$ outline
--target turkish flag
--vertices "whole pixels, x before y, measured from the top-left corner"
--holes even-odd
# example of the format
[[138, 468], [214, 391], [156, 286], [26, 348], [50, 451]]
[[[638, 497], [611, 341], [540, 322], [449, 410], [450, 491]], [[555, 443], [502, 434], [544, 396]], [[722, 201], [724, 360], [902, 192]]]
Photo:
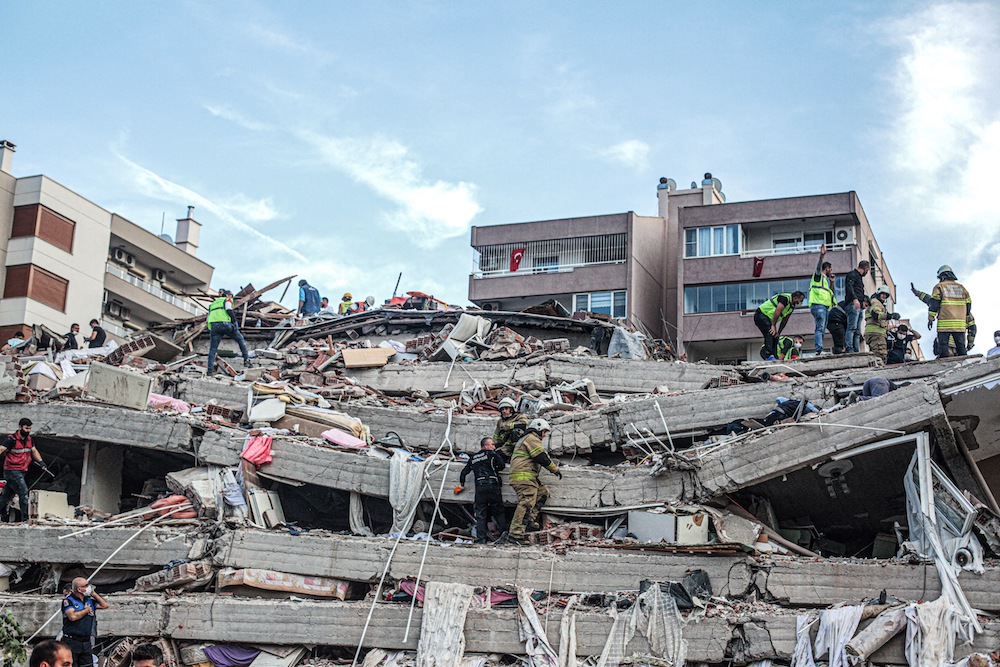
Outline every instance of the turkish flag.
[[516, 248], [511, 252], [510, 268], [510, 272], [514, 272], [518, 271], [527, 248]]
[[764, 257], [755, 257], [753, 263], [753, 277], [760, 277], [762, 273], [764, 266]]

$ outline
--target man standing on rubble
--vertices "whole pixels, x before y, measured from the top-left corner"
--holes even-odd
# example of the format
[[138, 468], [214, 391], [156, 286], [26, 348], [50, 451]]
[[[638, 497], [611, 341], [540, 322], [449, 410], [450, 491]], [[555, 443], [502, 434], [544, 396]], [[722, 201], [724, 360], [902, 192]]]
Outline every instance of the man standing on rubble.
[[504, 397], [498, 402], [501, 416], [497, 423], [493, 437], [496, 446], [507, 462], [511, 460], [514, 449], [519, 440], [525, 435], [529, 422], [526, 416], [516, 411], [516, 401], [510, 397]]
[[864, 303], [867, 299], [864, 287], [864, 277], [869, 272], [870, 266], [869, 261], [861, 261], [856, 268], [847, 273], [845, 279], [845, 299], [842, 306], [847, 318], [847, 325], [845, 341], [845, 352], [859, 352], [861, 339], [861, 324], [864, 314]]
[[898, 319], [898, 315], [894, 313], [890, 314], [886, 312], [885, 301], [890, 297], [890, 289], [884, 285], [878, 288], [871, 298], [869, 308], [866, 314], [866, 324], [864, 338], [870, 352], [878, 355], [884, 364], [887, 359], [888, 350], [887, 345], [887, 327], [889, 318]]
[[965, 287], [959, 283], [950, 266], [944, 265], [938, 269], [937, 276], [939, 282], [933, 288], [928, 305], [928, 330], [932, 329], [936, 318], [937, 322], [937, 339], [940, 357], [950, 356], [949, 341], [953, 339], [957, 356], [967, 355], [966, 332], [974, 339], [975, 323], [972, 313], [971, 297]]
[[455, 494], [462, 493], [469, 472], [474, 474], [475, 490], [474, 508], [476, 527], [476, 543], [486, 544], [488, 535], [488, 521], [492, 518], [500, 535], [507, 531], [507, 526], [504, 507], [501, 495], [501, 484], [500, 473], [506, 466], [506, 461], [495, 449], [495, 443], [492, 437], [486, 437], [481, 440], [481, 450], [472, 456], [460, 474], [460, 486], [455, 489]]
[[70, 328], [69, 332], [64, 337], [65, 341], [64, 348], [66, 350], [75, 350], [80, 348], [77, 338], [80, 330], [80, 325], [76, 323], [73, 323]]
[[213, 374], [219, 344], [224, 336], [236, 341], [241, 351], [245, 367], [252, 367], [245, 341], [239, 329], [236, 316], [234, 310], [232, 293], [225, 289], [220, 289], [218, 298], [210, 304], [207, 319], [210, 336], [210, 342], [208, 356], [208, 374]]
[[775, 360], [776, 341], [784, 329], [788, 319], [795, 309], [799, 305], [805, 300], [805, 294], [799, 290], [791, 293], [778, 293], [766, 301], [757, 308], [754, 315], [754, 322], [764, 337], [765, 360]]
[[299, 303], [297, 313], [300, 317], [307, 317], [317, 314], [321, 308], [321, 298], [318, 289], [308, 284], [305, 279], [298, 280], [299, 292]]
[[87, 340], [88, 342], [88, 349], [100, 348], [104, 346], [107, 338], [106, 331], [100, 326], [100, 322], [95, 318], [88, 323], [92, 330], [90, 335]]
[[21, 520], [25, 521], [28, 517], [28, 488], [25, 481], [25, 475], [32, 459], [45, 468], [40, 452], [34, 447], [31, 435], [32, 421], [26, 417], [20, 419], [18, 431], [6, 437], [0, 445], [0, 456], [7, 454], [4, 463], [3, 474], [6, 484], [0, 497], [0, 515], [6, 515], [9, 502], [16, 493], [19, 499]]
[[829, 310], [834, 304], [834, 277], [831, 263], [824, 261], [827, 246], [823, 243], [820, 248], [820, 255], [814, 273], [811, 278], [809, 295], [810, 309], [815, 321], [814, 338], [815, 353], [818, 355], [822, 354], [824, 347], [823, 339], [826, 331]]
[[542, 507], [548, 499], [549, 491], [540, 481], [538, 475], [543, 466], [560, 479], [562, 475], [557, 464], [550, 459], [545, 449], [544, 440], [552, 428], [545, 419], [537, 418], [528, 423], [526, 435], [518, 441], [512, 456], [511, 463], [510, 483], [517, 496], [518, 503], [512, 519], [507, 541], [516, 544], [525, 544], [525, 532], [529, 524], [538, 529], [537, 521]]
[[73, 591], [63, 599], [62, 605], [63, 621], [63, 642], [71, 649], [74, 667], [93, 667], [92, 636], [97, 610], [107, 609], [110, 605], [89, 584], [85, 578], [79, 577], [73, 580], [72, 585]]

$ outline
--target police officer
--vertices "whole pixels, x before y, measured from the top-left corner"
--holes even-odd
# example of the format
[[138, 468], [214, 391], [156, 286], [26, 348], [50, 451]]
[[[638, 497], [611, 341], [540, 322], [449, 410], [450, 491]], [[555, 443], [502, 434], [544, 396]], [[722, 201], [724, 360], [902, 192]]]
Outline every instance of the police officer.
[[472, 456], [460, 474], [460, 486], [456, 487], [455, 494], [462, 493], [469, 472], [473, 472], [475, 484], [475, 494], [474, 507], [476, 527], [476, 543], [486, 544], [488, 532], [487, 525], [491, 517], [502, 535], [507, 529], [506, 518], [501, 493], [501, 484], [500, 473], [506, 466], [505, 460], [495, 449], [495, 443], [492, 437], [484, 437], [481, 442], [481, 450]]
[[97, 609], [105, 610], [110, 606], [89, 584], [85, 578], [79, 577], [73, 580], [71, 593], [62, 601], [63, 625], [63, 635], [62, 640], [70, 649], [73, 655], [73, 667], [92, 667], [93, 662], [92, 651], [92, 637]]
[[550, 459], [545, 449], [544, 440], [552, 428], [545, 419], [537, 418], [528, 423], [526, 435], [517, 442], [511, 460], [510, 484], [517, 495], [518, 503], [511, 522], [508, 541], [517, 544], [524, 544], [527, 524], [536, 523], [541, 509], [548, 498], [549, 492], [546, 486], [539, 481], [539, 473], [542, 466], [561, 479], [562, 475], [557, 464]]
[[3, 469], [3, 474], [6, 484], [0, 497], [0, 514], [6, 514], [7, 507], [15, 492], [19, 498], [21, 519], [26, 520], [28, 516], [28, 490], [25, 480], [25, 475], [32, 459], [44, 466], [41, 455], [34, 445], [30, 434], [32, 426], [32, 421], [26, 417], [20, 419], [18, 431], [6, 437], [0, 445], [0, 456], [6, 454]]
[[510, 460], [517, 442], [523, 437], [527, 429], [529, 422], [526, 416], [516, 411], [516, 403], [514, 399], [509, 397], [504, 397], [498, 402], [501, 416], [498, 421], [493, 436], [496, 446], [508, 462]]
[[237, 319], [233, 311], [232, 293], [225, 289], [220, 289], [218, 298], [210, 304], [207, 320], [210, 334], [210, 341], [208, 357], [208, 374], [213, 373], [219, 344], [224, 336], [236, 341], [242, 354], [245, 367], [252, 367], [245, 341], [237, 325]]

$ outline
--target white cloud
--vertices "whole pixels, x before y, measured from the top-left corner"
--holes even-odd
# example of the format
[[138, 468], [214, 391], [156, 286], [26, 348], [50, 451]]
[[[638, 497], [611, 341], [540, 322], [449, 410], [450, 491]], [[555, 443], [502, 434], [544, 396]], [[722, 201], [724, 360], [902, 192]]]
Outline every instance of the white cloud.
[[276, 50], [283, 51], [296, 55], [308, 56], [310, 60], [321, 64], [334, 59], [334, 55], [300, 38], [283, 33], [273, 28], [257, 24], [250, 24], [245, 27], [246, 34], [259, 45]]
[[[1000, 219], [994, 195], [1000, 185], [1000, 89], [996, 86], [1000, 69], [1000, 5], [989, 3], [949, 3], [926, 8], [889, 25], [890, 35], [901, 48], [890, 90], [895, 94], [895, 108], [891, 108], [894, 180], [893, 204], [896, 209], [896, 231], [909, 237], [913, 251], [935, 257], [932, 267], [902, 268], [901, 272], [918, 271], [924, 281], [939, 264], [949, 263], [972, 294], [982, 344], [976, 347], [981, 351], [1000, 325], [1000, 295], [995, 288], [1000, 282]], [[910, 310], [917, 322], [926, 319], [923, 309]], [[928, 252], [926, 243], [931, 243], [934, 251]]]
[[249, 210], [260, 216], [265, 209], [273, 216], [273, 211], [266, 199], [249, 206], [246, 203], [254, 201], [241, 194], [236, 196], [231, 200], [237, 202], [235, 207], [225, 205], [202, 195], [186, 187], [167, 179], [119, 154], [118, 158], [127, 166], [135, 184], [144, 195], [176, 204], [178, 200], [208, 212], [237, 230], [266, 243], [266, 247], [275, 248], [301, 262], [309, 262], [303, 254], [284, 243], [260, 231], [243, 221], [239, 213]]
[[612, 161], [639, 172], [648, 167], [651, 149], [648, 144], [640, 140], [634, 139], [623, 141], [608, 148], [601, 152], [601, 154]]
[[466, 234], [473, 218], [483, 211], [476, 198], [476, 185], [465, 182], [428, 181], [422, 176], [422, 169], [406, 147], [397, 141], [381, 137], [366, 139], [329, 137], [313, 133], [303, 132], [299, 136], [317, 151], [324, 163], [342, 171], [358, 182], [370, 188], [380, 196], [398, 205], [397, 209], [386, 214], [386, 222], [393, 228], [407, 234], [416, 245], [427, 248], [434, 247], [444, 240]]
[[203, 107], [212, 115], [222, 119], [230, 121], [245, 129], [253, 131], [262, 131], [270, 128], [267, 124], [249, 119], [230, 107], [225, 105], [220, 105], [204, 104]]

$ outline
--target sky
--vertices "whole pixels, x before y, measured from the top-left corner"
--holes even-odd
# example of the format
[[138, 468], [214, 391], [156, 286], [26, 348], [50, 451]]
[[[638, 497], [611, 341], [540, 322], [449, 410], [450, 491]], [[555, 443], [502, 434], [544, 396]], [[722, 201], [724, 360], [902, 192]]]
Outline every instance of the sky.
[[260, 286], [295, 273], [337, 301], [342, 293], [388, 299], [401, 272], [400, 291], [421, 290], [453, 303], [467, 304], [471, 226], [624, 212], [655, 215], [657, 179], [671, 176], [683, 187], [711, 171], [731, 201], [857, 191], [899, 289], [897, 311], [923, 323], [925, 309], [907, 290], [910, 282], [929, 292], [938, 266], [949, 263], [972, 294], [983, 352], [1000, 323], [1000, 3], [867, 2], [549, 3], [371, 2], [36, 2], [13, 0], [0, 3], [6, 58], [0, 136], [15, 143], [14, 175], [46, 175], [151, 231], [169, 233], [190, 204], [203, 227], [199, 256], [215, 267], [214, 287]]

